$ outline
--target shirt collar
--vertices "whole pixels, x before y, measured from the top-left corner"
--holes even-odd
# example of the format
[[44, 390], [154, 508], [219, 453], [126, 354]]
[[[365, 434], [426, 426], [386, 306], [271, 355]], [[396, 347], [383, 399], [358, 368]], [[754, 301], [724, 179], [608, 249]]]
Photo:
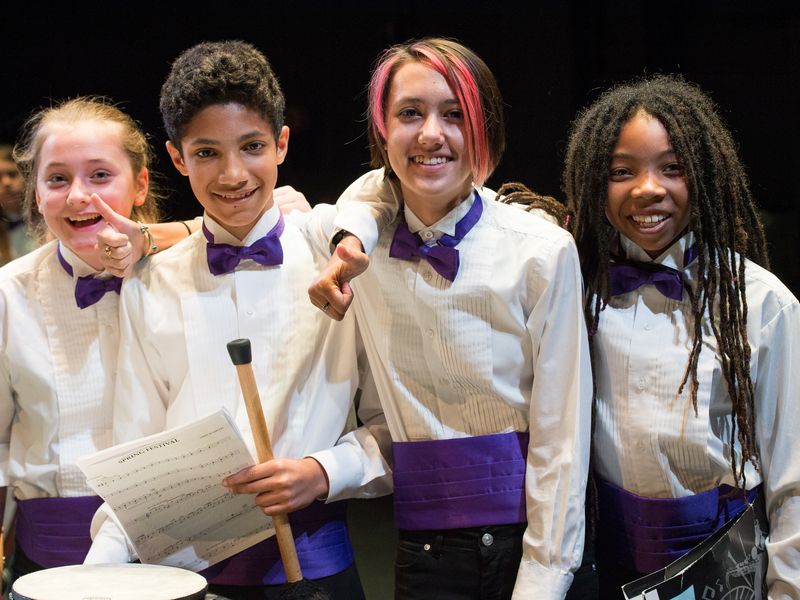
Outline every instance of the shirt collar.
[[678, 270], [684, 270], [684, 254], [695, 242], [695, 234], [691, 231], [689, 231], [679, 238], [660, 255], [654, 259], [649, 256], [645, 251], [624, 235], [620, 234], [620, 242], [623, 253], [627, 259], [641, 262], [650, 263], [650, 262]]
[[60, 249], [61, 254], [65, 261], [72, 267], [73, 273], [73, 278], [86, 277], [102, 276], [101, 278], [109, 277], [112, 275], [94, 269], [74, 252], [64, 244], [59, 241], [57, 243]]
[[434, 239], [438, 239], [442, 235], [454, 235], [456, 225], [467, 213], [475, 200], [475, 193], [472, 189], [468, 196], [457, 204], [454, 208], [438, 221], [430, 226], [426, 226], [411, 210], [407, 205], [404, 208], [404, 214], [409, 230], [413, 233], [419, 233], [426, 230], [434, 232]]
[[203, 220], [206, 227], [213, 236], [213, 241], [216, 243], [229, 244], [235, 246], [247, 246], [266, 235], [277, 223], [280, 216], [280, 212], [278, 206], [274, 204], [263, 214], [243, 240], [239, 240], [233, 235], [226, 230], [210, 215], [206, 212], [204, 213]]

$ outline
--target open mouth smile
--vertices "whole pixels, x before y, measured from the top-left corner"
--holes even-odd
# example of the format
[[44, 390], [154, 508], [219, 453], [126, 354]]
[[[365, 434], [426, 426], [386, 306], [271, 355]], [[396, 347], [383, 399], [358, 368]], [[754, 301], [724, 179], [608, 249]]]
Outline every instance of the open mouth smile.
[[91, 227], [99, 222], [102, 218], [99, 214], [96, 213], [92, 214], [81, 214], [66, 218], [67, 222], [73, 227], [78, 229]]
[[639, 228], [648, 229], [656, 228], [670, 218], [670, 216], [665, 214], [661, 214], [659, 215], [633, 215], [629, 217]]
[[225, 193], [215, 192], [211, 193], [218, 199], [228, 203], [234, 203], [242, 201], [248, 199], [260, 188], [256, 188], [251, 190], [243, 192], [235, 192], [237, 193], [229, 192]]
[[453, 160], [451, 157], [440, 156], [432, 157], [427, 157], [418, 155], [411, 158], [412, 162], [417, 164], [430, 165], [435, 165], [444, 164]]

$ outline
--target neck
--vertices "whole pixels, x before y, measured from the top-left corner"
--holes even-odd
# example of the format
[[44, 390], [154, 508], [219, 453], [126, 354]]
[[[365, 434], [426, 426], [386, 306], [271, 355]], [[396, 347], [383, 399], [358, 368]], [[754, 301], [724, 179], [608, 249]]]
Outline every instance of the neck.
[[64, 247], [68, 249], [79, 258], [96, 271], [103, 271], [104, 267], [99, 256], [99, 251], [95, 249], [89, 250], [77, 250], [69, 246], [63, 242], [59, 242]]
[[227, 222], [212, 213], [208, 213], [221, 228], [241, 242], [246, 239], [257, 225], [266, 212], [272, 207], [272, 202], [263, 207], [261, 211], [248, 223]]
[[469, 197], [471, 185], [467, 189], [461, 190], [454, 196], [450, 196], [440, 199], [427, 198], [411, 194], [404, 193], [404, 202], [417, 218], [426, 226], [430, 226], [439, 221], [451, 211]]

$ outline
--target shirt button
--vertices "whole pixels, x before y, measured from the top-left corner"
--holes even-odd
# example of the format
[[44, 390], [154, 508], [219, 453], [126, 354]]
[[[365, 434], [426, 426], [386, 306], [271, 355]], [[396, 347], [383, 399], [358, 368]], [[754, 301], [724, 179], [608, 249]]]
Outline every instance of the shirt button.
[[423, 274], [423, 278], [426, 282], [429, 281], [430, 281], [431, 277], [432, 277], [430, 272], [427, 272]]
[[252, 316], [254, 313], [255, 312], [251, 309], [248, 309], [246, 312], [246, 313], [248, 316]]
[[486, 545], [487, 547], [492, 545], [494, 540], [492, 535], [488, 533], [484, 533], [481, 538], [481, 541], [485, 547]]
[[431, 548], [431, 545], [426, 543], [423, 547], [424, 551], [429, 552]]
[[428, 329], [426, 332], [428, 336], [428, 337], [433, 338], [435, 334], [434, 330], [432, 329]]
[[637, 449], [641, 450], [644, 449], [645, 445], [642, 441], [638, 441], [635, 445]]
[[646, 385], [646, 380], [643, 378], [638, 381], [637, 388], [637, 390], [641, 392], [645, 389]]
[[423, 239], [428, 240], [432, 239], [434, 235], [432, 231], [424, 231], [422, 235]]
[[649, 323], [644, 326], [644, 328], [647, 332], [648, 331], [652, 330], [653, 327], [651, 323], [650, 325]]

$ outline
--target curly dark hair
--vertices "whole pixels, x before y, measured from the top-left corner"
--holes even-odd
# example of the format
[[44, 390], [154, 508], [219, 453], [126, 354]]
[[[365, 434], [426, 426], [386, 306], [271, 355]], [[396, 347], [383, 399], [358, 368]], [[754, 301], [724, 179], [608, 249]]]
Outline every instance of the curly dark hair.
[[241, 41], [202, 42], [185, 51], [173, 62], [170, 72], [161, 89], [159, 104], [166, 132], [171, 142], [179, 149], [186, 127], [195, 115], [208, 106], [217, 104], [236, 103], [255, 111], [271, 124], [276, 141], [284, 124], [285, 100], [277, 78], [264, 54], [251, 44]]
[[693, 404], [697, 412], [697, 365], [702, 345], [704, 316], [707, 309], [732, 403], [733, 423], [730, 435], [731, 446], [737, 435], [743, 452], [741, 463], [732, 452], [731, 465], [735, 480], [744, 487], [744, 465], [748, 460], [759, 470], [759, 455], [755, 434], [754, 387], [749, 373], [750, 351], [747, 338], [747, 307], [743, 256], [769, 268], [764, 232], [749, 186], [748, 178], [738, 156], [736, 146], [713, 101], [695, 85], [678, 76], [657, 75], [609, 89], [579, 115], [572, 125], [567, 151], [563, 183], [569, 208], [574, 216], [571, 228], [578, 247], [586, 289], [585, 313], [591, 336], [596, 332], [603, 307], [609, 296], [609, 261], [618, 244], [618, 235], [604, 213], [612, 154], [622, 128], [639, 110], [659, 120], [668, 133], [675, 151], [683, 167], [690, 198], [690, 228], [696, 236], [699, 266], [698, 286], [688, 289], [693, 315], [693, 340], [687, 367], [678, 392], [688, 383]]

